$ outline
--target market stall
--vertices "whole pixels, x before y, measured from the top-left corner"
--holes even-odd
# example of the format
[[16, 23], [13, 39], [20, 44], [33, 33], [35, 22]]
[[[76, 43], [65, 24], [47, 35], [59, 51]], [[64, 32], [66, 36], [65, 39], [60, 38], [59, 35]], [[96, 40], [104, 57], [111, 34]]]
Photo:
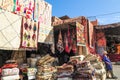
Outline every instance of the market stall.
[[[41, 53], [37, 53], [39, 48], [44, 45], [39, 46], [41, 45], [39, 44], [45, 44], [49, 46], [54, 46], [53, 37], [53, 28], [51, 25], [51, 13], [52, 9], [51, 5], [43, 0], [24, 0], [26, 1], [20, 0], [4, 0], [0, 1], [0, 18], [1, 16], [0, 23], [0, 46], [1, 52], [0, 54], [5, 54], [2, 52], [4, 52], [3, 50], [11, 51], [12, 52], [7, 54], [12, 57], [7, 58], [10, 59], [15, 60], [18, 66], [19, 72], [22, 72], [23, 74], [23, 80], [27, 79], [26, 76], [31, 79], [33, 78], [34, 79], [37, 77], [35, 76], [37, 71], [36, 66], [37, 59], [40, 57], [43, 57], [43, 54], [42, 56], [38, 55]], [[16, 78], [17, 80], [18, 78], [18, 74], [17, 72], [17, 76], [13, 76], [12, 80]], [[27, 61], [27, 58], [31, 58], [30, 61], [31, 62], [30, 64], [26, 63], [30, 60]], [[55, 48], [51, 47], [46, 48], [48, 49], [52, 48], [52, 52], [54, 53], [54, 49]], [[5, 62], [0, 65], [4, 67]], [[8, 80], [9, 76], [8, 78], [4, 78], [3, 80]], [[49, 55], [49, 51], [45, 53]], [[43, 48], [43, 50], [41, 52], [45, 50]], [[11, 71], [13, 71], [12, 68]], [[4, 77], [4, 75], [1, 76]], [[7, 69], [6, 72], [8, 71]], [[31, 53], [28, 53], [29, 52]]]
[[60, 61], [60, 65], [64, 63], [68, 62], [68, 61], [70, 57], [71, 56], [80, 55], [84, 54], [83, 55], [87, 54], [87, 48], [86, 43], [87, 45], [87, 38], [88, 40], [87, 36], [88, 36], [86, 31], [88, 30], [86, 29], [87, 23], [87, 19], [84, 17], [83, 16], [75, 18], [69, 18], [68, 16], [64, 16], [60, 18], [54, 17], [53, 19], [53, 23], [52, 23], [54, 27], [54, 37], [55, 47], [55, 51], [56, 55]]
[[119, 42], [120, 44], [119, 35], [120, 34], [119, 30], [120, 26], [119, 28], [120, 24], [120, 23], [112, 23], [114, 24], [103, 25], [99, 25], [95, 27], [96, 31], [96, 33], [99, 35], [96, 35], [97, 39], [97, 47], [99, 47], [98, 51], [101, 52], [103, 50], [107, 50], [109, 56], [112, 62], [113, 61], [119, 61], [120, 59], [119, 55], [120, 57], [119, 52]]

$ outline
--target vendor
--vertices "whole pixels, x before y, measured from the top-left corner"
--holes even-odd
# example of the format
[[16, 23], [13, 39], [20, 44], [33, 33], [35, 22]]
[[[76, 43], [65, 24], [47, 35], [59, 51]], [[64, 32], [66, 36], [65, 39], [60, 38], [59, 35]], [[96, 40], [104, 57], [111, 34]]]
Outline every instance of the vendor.
[[110, 78], [117, 79], [117, 78], [113, 73], [113, 69], [112, 64], [110, 60], [107, 56], [107, 51], [103, 51], [102, 61], [103, 60], [104, 61], [106, 68], [107, 73], [110, 73], [111, 75], [112, 76], [107, 78]]

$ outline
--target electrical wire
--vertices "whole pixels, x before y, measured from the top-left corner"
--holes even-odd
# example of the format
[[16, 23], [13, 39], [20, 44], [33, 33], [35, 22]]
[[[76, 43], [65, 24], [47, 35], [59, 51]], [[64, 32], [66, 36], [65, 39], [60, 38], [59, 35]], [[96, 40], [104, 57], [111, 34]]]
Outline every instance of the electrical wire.
[[111, 13], [101, 14], [93, 16], [89, 16], [86, 18], [97, 17], [104, 16], [116, 14], [120, 13], [120, 12], [113, 12]]

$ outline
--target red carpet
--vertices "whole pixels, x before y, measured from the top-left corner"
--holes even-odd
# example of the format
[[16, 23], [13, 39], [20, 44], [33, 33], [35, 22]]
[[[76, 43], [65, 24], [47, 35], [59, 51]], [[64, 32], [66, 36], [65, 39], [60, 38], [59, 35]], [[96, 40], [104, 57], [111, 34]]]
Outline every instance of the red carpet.
[[115, 62], [120, 61], [120, 54], [108, 54], [109, 57], [112, 62]]

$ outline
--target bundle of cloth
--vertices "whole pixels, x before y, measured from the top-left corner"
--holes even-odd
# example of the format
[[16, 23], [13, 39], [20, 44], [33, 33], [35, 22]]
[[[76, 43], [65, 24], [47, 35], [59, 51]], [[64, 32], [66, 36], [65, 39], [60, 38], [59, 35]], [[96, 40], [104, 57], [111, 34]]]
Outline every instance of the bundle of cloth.
[[89, 61], [82, 61], [78, 62], [75, 66], [75, 71], [73, 77], [74, 80], [79, 80], [77, 79], [84, 80], [89, 80], [87, 79], [91, 80], [95, 80], [93, 79], [94, 77], [94, 69], [91, 65]]
[[54, 74], [56, 71], [55, 67], [54, 67], [50, 65], [46, 65], [48, 64], [44, 65], [38, 66], [37, 70], [38, 68], [37, 76], [37, 80], [47, 80], [45, 79], [50, 80], [48, 79], [53, 80], [54, 80]]
[[2, 67], [1, 73], [2, 77], [1, 75], [1, 80], [19, 80], [20, 78], [19, 71], [20, 73], [20, 71], [17, 64], [14, 60], [10, 60], [6, 61], [6, 62]]
[[36, 75], [37, 80], [54, 80], [54, 73], [56, 72], [56, 68], [53, 66], [52, 65], [52, 64], [55, 60], [55, 58], [50, 56], [49, 54], [48, 54], [44, 56], [37, 61], [37, 71], [38, 69], [37, 73], [37, 77]]
[[35, 68], [27, 68], [27, 72], [28, 80], [35, 79], [36, 79], [36, 77], [37, 69]]
[[100, 56], [96, 54], [92, 54], [90, 53], [86, 55], [80, 55], [71, 57], [69, 63], [75, 66], [74, 68], [75, 68], [73, 76], [73, 79], [77, 80], [78, 79], [79, 80], [79, 78], [82, 80], [88, 80], [86, 79], [91, 78], [91, 80], [97, 79], [98, 80], [106, 80], [106, 72], [104, 64], [102, 61]]
[[97, 80], [106, 80], [106, 72], [104, 62], [102, 61], [100, 56], [96, 54], [97, 55], [91, 54], [89, 54], [85, 56], [84, 61], [90, 61], [90, 63], [95, 70], [95, 76]]
[[74, 71], [74, 66], [72, 65], [66, 64], [61, 65], [63, 66], [59, 66], [55, 67], [57, 68], [57, 76], [56, 76], [58, 80], [62, 80], [67, 79], [68, 80], [72, 80], [72, 75]]
[[56, 59], [48, 54], [44, 56], [38, 60], [36, 65], [39, 66], [48, 64], [52, 64], [52, 62], [54, 62], [55, 60]]

